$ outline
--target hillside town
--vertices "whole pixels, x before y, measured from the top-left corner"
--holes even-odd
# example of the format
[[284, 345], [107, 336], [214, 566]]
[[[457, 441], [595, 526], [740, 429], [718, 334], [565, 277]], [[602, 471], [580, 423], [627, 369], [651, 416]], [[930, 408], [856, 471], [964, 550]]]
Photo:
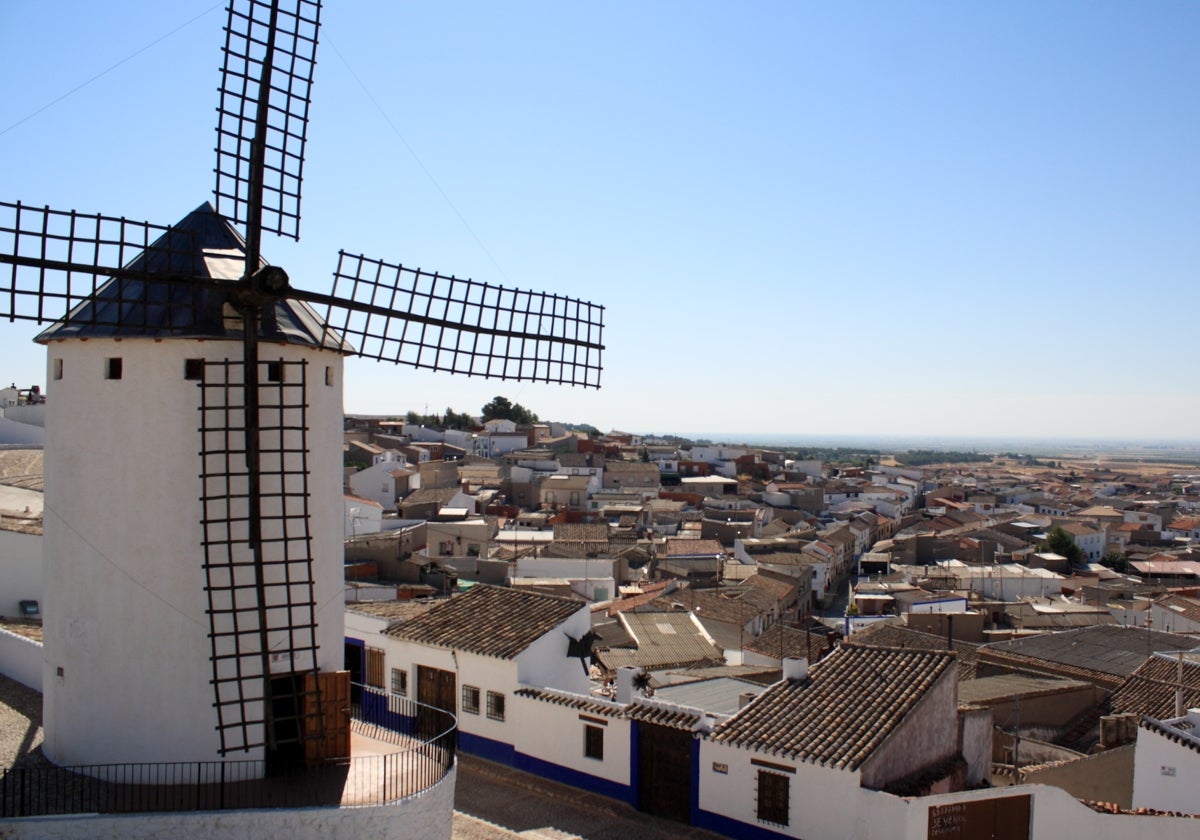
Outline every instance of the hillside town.
[[[1142, 819], [1162, 836], [1195, 836], [1200, 750], [1200, 471], [1052, 463], [1009, 455], [916, 467], [891, 459], [801, 460], [777, 449], [678, 440], [497, 418], [459, 428], [348, 415], [343, 430], [345, 661], [364, 718], [375, 731], [406, 729], [402, 700], [455, 715], [458, 752], [626, 804], [636, 811], [732, 837], [842, 837], [857, 819], [928, 826], [931, 837], [1029, 837], [1034, 802], [1044, 819], [1097, 819], [1101, 836], [1122, 836]], [[13, 437], [0, 451], [0, 540], [7, 567], [0, 590], [6, 637], [39, 637], [41, 506], [36, 417], [48, 409], [40, 394], [14, 388], [0, 391]]]
[[[1194, 813], [1200, 710], [1200, 473], [1030, 467], [1028, 458], [914, 467], [790, 460], [781, 452], [747, 446], [695, 444], [619, 432], [597, 435], [499, 419], [470, 432], [361, 418], [347, 421], [347, 643], [362, 643], [365, 681], [404, 687], [437, 661], [436, 649], [457, 649], [459, 682], [480, 682], [462, 710], [460, 744], [499, 762], [555, 770], [546, 774], [735, 836], [751, 824], [820, 837], [810, 819], [762, 798], [763, 777], [746, 782], [743, 800], [706, 816], [711, 766], [738, 765], [717, 746], [727, 744], [820, 767], [857, 770], [861, 787], [909, 795], [1033, 784], [1051, 784], [1099, 810]], [[671, 756], [671, 730], [703, 734], [698, 771], [701, 808], [688, 810], [687, 787], [630, 789], [638, 771], [623, 754], [611, 770], [564, 755], [479, 711], [477, 692], [541, 708], [521, 716], [600, 716], [611, 739], [616, 716], [663, 740], [651, 748]], [[515, 674], [472, 676], [461, 655], [506, 625], [508, 599], [525, 615], [552, 609], [544, 625], [531, 629], [531, 645], [575, 603], [578, 613], [566, 631], [587, 668], [565, 671], [557, 683], [525, 677], [520, 654]], [[679, 742], [676, 774], [688, 776], [685, 744]], [[916, 708], [930, 732], [908, 732]]]

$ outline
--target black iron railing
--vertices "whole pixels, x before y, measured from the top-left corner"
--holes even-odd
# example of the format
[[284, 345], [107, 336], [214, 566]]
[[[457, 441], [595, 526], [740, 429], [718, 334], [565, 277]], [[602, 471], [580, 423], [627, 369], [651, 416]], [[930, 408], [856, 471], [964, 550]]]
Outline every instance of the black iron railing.
[[314, 767], [257, 760], [198, 762], [114, 764], [64, 767], [46, 764], [0, 769], [0, 818], [81, 813], [122, 813], [383, 805], [423, 791], [441, 781], [455, 764], [456, 724], [453, 714], [367, 687], [355, 685], [352, 709], [352, 731], [388, 745], [386, 753], [350, 756]]

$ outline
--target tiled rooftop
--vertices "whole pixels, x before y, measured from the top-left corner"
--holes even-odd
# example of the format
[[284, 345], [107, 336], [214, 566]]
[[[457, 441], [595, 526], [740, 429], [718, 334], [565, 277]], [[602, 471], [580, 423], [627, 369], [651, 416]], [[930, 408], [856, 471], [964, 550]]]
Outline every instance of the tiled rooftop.
[[953, 640], [948, 649], [946, 637], [915, 630], [904, 625], [887, 622], [877, 622], [849, 637], [846, 643], [896, 647], [906, 649], [931, 650], [954, 650], [958, 657], [958, 675], [960, 680], [972, 679], [975, 675], [976, 668], [978, 644]]
[[713, 741], [763, 750], [780, 756], [856, 771], [935, 684], [954, 667], [955, 654], [878, 647], [848, 646], [839, 648], [827, 658], [812, 666], [806, 679], [782, 681], [774, 685], [727, 722], [715, 728]]
[[429, 645], [507, 659], [514, 658], [539, 638], [564, 622], [581, 609], [586, 609], [586, 604], [578, 600], [487, 585], [476, 585], [465, 593], [440, 604], [423, 615], [386, 631], [391, 637]]
[[699, 662], [720, 662], [723, 658], [722, 651], [708, 640], [687, 611], [666, 612], [625, 612], [618, 616], [637, 644], [637, 650], [625, 649], [598, 650], [596, 656], [604, 667], [611, 670], [628, 665], [651, 669], [657, 669]]
[[960, 681], [959, 686], [959, 705], [970, 705], [998, 701], [1010, 700], [1018, 696], [1024, 699], [1053, 695], [1060, 692], [1086, 689], [1093, 690], [1091, 684], [1083, 681], [1043, 677], [1035, 677], [1014, 673]]
[[774, 658], [780, 661], [784, 658], [806, 658], [811, 663], [815, 663], [832, 651], [837, 644], [838, 637], [827, 630], [814, 628], [809, 630], [787, 627], [779, 621], [755, 638], [747, 640], [743, 646], [745, 650]]
[[1044, 634], [984, 645], [979, 648], [980, 661], [1035, 667], [1039, 665], [1066, 674], [1087, 679], [1089, 673], [1107, 680], [1122, 679], [1130, 675], [1155, 651], [1189, 649], [1194, 646], [1194, 639], [1185, 636], [1140, 628], [1116, 626], [1095, 626]]
[[698, 539], [667, 538], [662, 554], [669, 557], [710, 556], [722, 556], [726, 554], [724, 547], [717, 540]]
[[1175, 713], [1175, 697], [1176, 687], [1183, 684], [1183, 708], [1200, 707], [1200, 662], [1196, 656], [1186, 654], [1181, 658], [1164, 654], [1149, 657], [1113, 694], [1110, 701], [1113, 712], [1146, 715], [1161, 719], [1173, 717]]
[[523, 687], [513, 692], [517, 696], [562, 706], [585, 713], [610, 717], [621, 717], [624, 713], [624, 707], [613, 703], [594, 699], [581, 695], [550, 689], [531, 687]]

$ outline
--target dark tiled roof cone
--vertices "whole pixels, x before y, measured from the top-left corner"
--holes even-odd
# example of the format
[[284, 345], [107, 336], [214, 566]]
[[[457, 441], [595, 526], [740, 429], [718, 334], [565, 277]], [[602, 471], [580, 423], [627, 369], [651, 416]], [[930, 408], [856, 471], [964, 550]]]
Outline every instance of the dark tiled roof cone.
[[[35, 340], [42, 343], [65, 338], [144, 337], [212, 338], [238, 340], [242, 339], [242, 321], [230, 302], [231, 293], [244, 272], [246, 242], [231, 224], [206, 201], [122, 267], [132, 272], [205, 278], [229, 282], [214, 288], [190, 283], [147, 280], [141, 277], [113, 277], [103, 283], [92, 297], [75, 307], [68, 315], [42, 332]], [[340, 336], [330, 331], [309, 304], [285, 298], [263, 309], [259, 335], [264, 340], [318, 347], [348, 353], [353, 352]]]

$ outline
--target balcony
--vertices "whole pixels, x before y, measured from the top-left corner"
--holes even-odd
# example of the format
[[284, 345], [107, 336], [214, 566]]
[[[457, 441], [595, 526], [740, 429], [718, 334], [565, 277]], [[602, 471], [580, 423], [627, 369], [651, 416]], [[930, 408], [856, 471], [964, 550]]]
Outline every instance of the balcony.
[[351, 713], [351, 755], [317, 766], [267, 767], [263, 760], [119, 764], [61, 767], [46, 763], [0, 770], [0, 818], [77, 814], [117, 814], [389, 805], [434, 787], [446, 777], [455, 764], [456, 719], [448, 712], [367, 687], [355, 685]]

